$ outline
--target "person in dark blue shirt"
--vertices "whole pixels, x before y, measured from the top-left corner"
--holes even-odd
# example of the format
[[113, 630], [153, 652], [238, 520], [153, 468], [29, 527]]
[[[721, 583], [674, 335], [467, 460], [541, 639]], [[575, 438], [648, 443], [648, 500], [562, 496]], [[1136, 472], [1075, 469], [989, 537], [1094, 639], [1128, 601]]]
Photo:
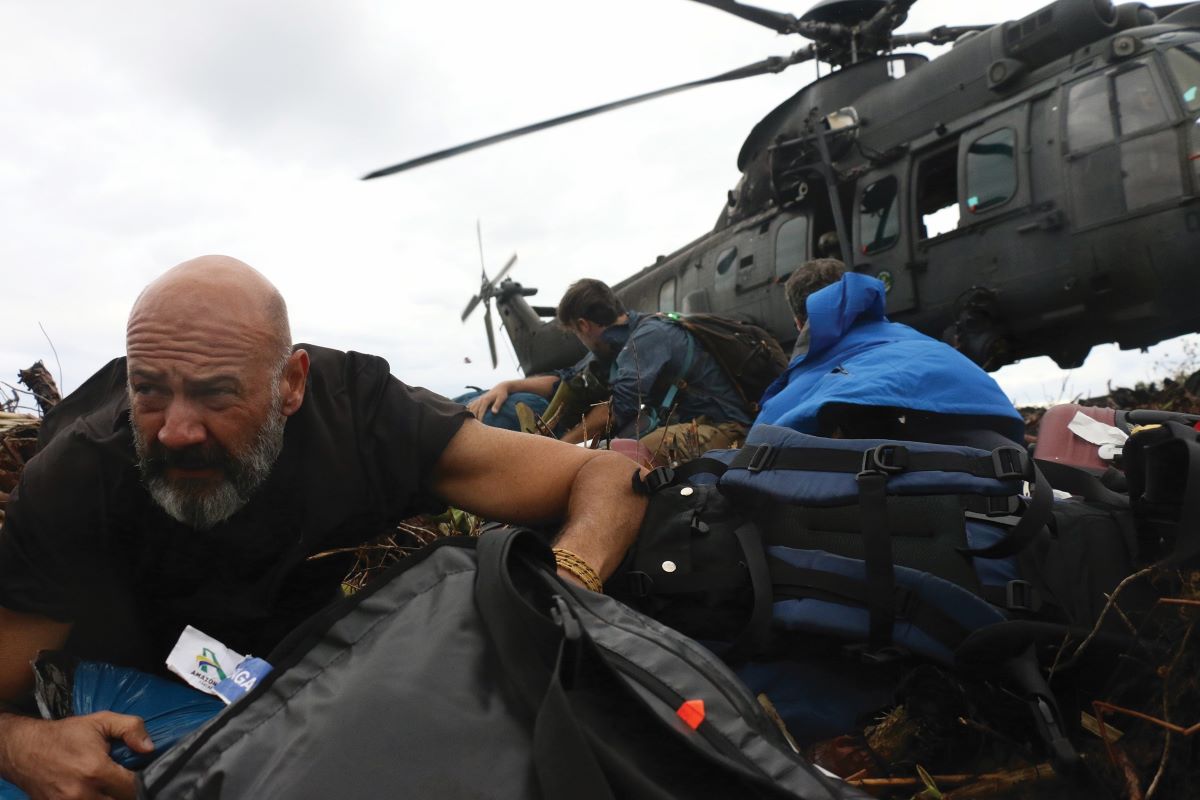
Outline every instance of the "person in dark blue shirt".
[[741, 441], [752, 419], [730, 379], [707, 351], [681, 326], [662, 316], [626, 310], [607, 285], [595, 279], [582, 279], [567, 289], [555, 314], [560, 324], [572, 331], [596, 358], [610, 362], [608, 380], [611, 393], [610, 402], [593, 406], [563, 438], [567, 441], [582, 441], [601, 432], [641, 441], [658, 462], [681, 461], [699, 456], [706, 450], [731, 446]]
[[970, 444], [973, 434], [993, 434], [1020, 443], [1024, 435], [1023, 419], [992, 377], [954, 348], [885, 317], [886, 288], [877, 278], [846, 271], [840, 260], [818, 259], [801, 266], [788, 281], [786, 290], [800, 333], [795, 354], [786, 372], [766, 390], [756, 424], [780, 425], [811, 434], [849, 438], [888, 438]]

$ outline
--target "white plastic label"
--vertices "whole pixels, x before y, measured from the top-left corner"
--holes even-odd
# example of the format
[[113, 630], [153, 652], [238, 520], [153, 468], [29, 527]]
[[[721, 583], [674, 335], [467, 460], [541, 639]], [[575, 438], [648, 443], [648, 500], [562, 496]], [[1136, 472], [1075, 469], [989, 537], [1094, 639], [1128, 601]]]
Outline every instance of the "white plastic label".
[[192, 687], [209, 694], [217, 695], [216, 686], [234, 673], [238, 665], [244, 661], [245, 657], [228, 648], [220, 642], [191, 626], [187, 626], [166, 661], [168, 669], [179, 676]]

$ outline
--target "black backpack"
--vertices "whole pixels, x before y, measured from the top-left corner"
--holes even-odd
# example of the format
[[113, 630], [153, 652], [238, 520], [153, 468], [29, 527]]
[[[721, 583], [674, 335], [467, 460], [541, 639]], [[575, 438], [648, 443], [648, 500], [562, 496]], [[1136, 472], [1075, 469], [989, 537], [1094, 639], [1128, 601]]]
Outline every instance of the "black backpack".
[[[797, 739], [810, 743], [851, 731], [857, 718], [890, 704], [899, 664], [930, 663], [1009, 684], [1028, 706], [1026, 720], [1038, 727], [1039, 746], [1062, 768], [1079, 763], [1068, 738], [1075, 723], [1057, 712], [1055, 699], [1038, 670], [1038, 654], [1060, 645], [1067, 633], [1086, 637], [1114, 587], [1135, 568], [1129, 510], [1081, 500], [1052, 501], [1050, 484], [1024, 449], [1010, 444], [991, 450], [913, 442], [824, 439], [773, 426], [755, 426], [741, 451], [718, 451], [681, 467], [656, 469], [643, 481], [651, 500], [636, 546], [606, 588], [629, 604], [710, 645], [731, 662], [753, 690], [767, 692]], [[1108, 656], [1133, 643], [1115, 618], [1095, 636]], [[1017, 498], [1024, 480], [1033, 485], [1033, 499], [1027, 506]], [[845, 680], [856, 669], [865, 680]]]
[[243, 698], [150, 766], [139, 778], [140, 798], [326, 798], [330, 797], [545, 798], [608, 800], [615, 798], [867, 798], [802, 760], [756, 701], [718, 659], [698, 644], [606, 597], [566, 585], [556, 577], [549, 549], [532, 532], [503, 529], [472, 539], [444, 539], [404, 561], [365, 590], [309, 620], [269, 657], [275, 670]]
[[680, 314], [671, 312], [659, 316], [684, 328], [711, 355], [734, 385], [745, 408], [753, 415], [758, 413], [758, 403], [767, 388], [787, 368], [788, 360], [777, 340], [762, 327], [730, 317], [708, 313]]

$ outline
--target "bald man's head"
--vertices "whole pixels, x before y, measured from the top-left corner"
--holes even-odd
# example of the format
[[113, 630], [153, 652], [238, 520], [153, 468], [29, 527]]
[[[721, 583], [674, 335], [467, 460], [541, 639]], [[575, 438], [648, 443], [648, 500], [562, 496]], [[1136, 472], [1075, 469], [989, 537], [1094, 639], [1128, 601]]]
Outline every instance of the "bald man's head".
[[172, 268], [148, 285], [139, 296], [130, 313], [127, 335], [138, 323], [186, 325], [192, 322], [222, 321], [240, 334], [257, 340], [282, 358], [290, 351], [292, 342], [286, 304], [281, 294], [262, 274], [240, 260], [225, 255], [205, 255], [186, 261]]
[[146, 287], [133, 306], [127, 326], [127, 364], [134, 443], [143, 479], [153, 498], [173, 517], [198, 529], [211, 528], [238, 511], [268, 476], [282, 449], [285, 419], [301, 408], [308, 369], [308, 354], [292, 348], [286, 306], [279, 292], [265, 277], [241, 261], [225, 256], [204, 256], [177, 265]]

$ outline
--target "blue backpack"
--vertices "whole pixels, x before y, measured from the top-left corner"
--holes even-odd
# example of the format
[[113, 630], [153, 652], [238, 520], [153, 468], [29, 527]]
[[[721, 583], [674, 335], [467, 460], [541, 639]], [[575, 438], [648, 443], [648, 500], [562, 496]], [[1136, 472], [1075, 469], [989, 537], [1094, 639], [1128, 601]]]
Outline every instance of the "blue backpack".
[[[1067, 738], [1053, 696], [1040, 673], [1028, 629], [1012, 629], [1040, 616], [1042, 599], [1022, 570], [1020, 555], [1045, 529], [1054, 509], [1053, 492], [1024, 448], [1006, 444], [992, 450], [915, 442], [825, 439], [774, 426], [755, 426], [740, 451], [715, 451], [682, 467], [656, 469], [641, 482], [651, 501], [636, 546], [607, 586], [609, 593], [711, 646], [726, 658], [752, 690], [766, 692], [797, 739], [812, 742], [853, 730], [858, 718], [893, 702], [896, 672], [888, 664], [934, 663], [948, 669], [970, 667], [1014, 684], [1027, 704], [1048, 755], [1064, 767], [1079, 759]], [[1050, 626], [1060, 639], [1064, 627]], [[1021, 496], [1028, 481], [1032, 496]]]

